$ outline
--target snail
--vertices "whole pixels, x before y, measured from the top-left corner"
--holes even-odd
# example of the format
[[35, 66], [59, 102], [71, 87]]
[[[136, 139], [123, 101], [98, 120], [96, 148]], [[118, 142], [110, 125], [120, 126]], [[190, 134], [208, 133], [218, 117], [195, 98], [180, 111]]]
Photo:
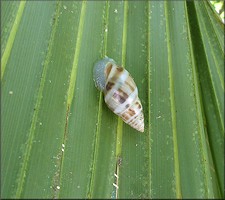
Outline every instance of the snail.
[[117, 65], [113, 59], [107, 57], [97, 62], [94, 66], [93, 75], [95, 85], [98, 89], [104, 93], [104, 98], [105, 102], [109, 108], [111, 110], [117, 115], [122, 118], [123, 121], [128, 124], [135, 129], [141, 132], [144, 132], [144, 118], [142, 106], [141, 102], [138, 96], [138, 90], [136, 85], [133, 79], [128, 71], [122, 67]]

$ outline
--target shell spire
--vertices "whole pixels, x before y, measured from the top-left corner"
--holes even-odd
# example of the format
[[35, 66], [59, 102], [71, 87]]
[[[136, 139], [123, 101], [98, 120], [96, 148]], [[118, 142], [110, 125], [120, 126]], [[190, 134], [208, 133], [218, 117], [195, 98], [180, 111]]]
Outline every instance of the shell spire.
[[138, 96], [138, 90], [136, 85], [133, 79], [128, 71], [122, 67], [118, 66], [114, 60], [107, 57], [99, 61], [95, 64], [93, 74], [95, 85], [99, 90], [104, 92], [104, 98], [105, 102], [109, 108], [111, 110], [117, 115], [122, 118], [124, 122], [128, 124], [135, 129], [141, 132], [144, 132], [144, 118], [142, 105], [140, 100]]

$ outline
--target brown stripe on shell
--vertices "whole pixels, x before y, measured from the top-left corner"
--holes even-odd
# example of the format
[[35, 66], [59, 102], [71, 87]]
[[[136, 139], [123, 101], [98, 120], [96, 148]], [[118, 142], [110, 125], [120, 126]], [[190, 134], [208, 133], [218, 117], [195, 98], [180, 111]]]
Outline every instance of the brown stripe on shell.
[[131, 116], [134, 116], [136, 114], [135, 110], [131, 109], [128, 109], [127, 113]]
[[[128, 112], [123, 113], [121, 116], [124, 121], [125, 122], [131, 126], [132, 127], [141, 132], [144, 132], [144, 121], [143, 116], [144, 118], [142, 111], [141, 112], [129, 121], [129, 120], [131, 117], [128, 113]], [[127, 112], [129, 110], [128, 108]]]
[[130, 125], [134, 125], [135, 122], [137, 118], [137, 115], [136, 117], [132, 119], [129, 123]]
[[136, 89], [132, 86], [132, 83], [131, 85], [129, 81], [125, 81], [125, 84], [129, 86], [132, 92], [133, 91]]
[[112, 87], [116, 84], [112, 82], [108, 82], [105, 88], [106, 88], [107, 92], [108, 91], [112, 89]]
[[124, 69], [122, 67], [118, 66], [116, 68], [118, 72], [122, 72]]
[[122, 114], [121, 118], [122, 117], [125, 121], [128, 121], [130, 117], [126, 114]]
[[106, 79], [107, 79], [111, 71], [113, 64], [111, 63], [109, 63], [106, 68], [106, 72], [105, 70], [106, 75]]
[[141, 108], [141, 106], [139, 102], [134, 103], [137, 105], [140, 110]]
[[113, 95], [114, 98], [118, 99], [118, 100], [121, 104], [125, 102], [128, 97], [128, 94], [127, 94], [120, 89], [117, 90], [119, 91], [116, 91]]
[[124, 69], [121, 67], [117, 67], [116, 65], [116, 71], [114, 71], [114, 73], [112, 77], [111, 76], [110, 81], [115, 82], [119, 81], [117, 80], [120, 79], [121, 74], [124, 73]]
[[141, 132], [144, 132], [144, 120], [143, 116], [144, 117], [142, 112], [140, 113], [136, 116], [135, 117], [134, 119], [133, 119], [129, 122], [128, 123], [130, 126], [136, 129]]

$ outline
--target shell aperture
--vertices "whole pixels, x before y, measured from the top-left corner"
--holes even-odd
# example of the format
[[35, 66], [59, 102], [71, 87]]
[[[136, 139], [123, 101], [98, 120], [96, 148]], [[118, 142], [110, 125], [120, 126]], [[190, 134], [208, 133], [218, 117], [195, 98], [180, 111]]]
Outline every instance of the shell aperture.
[[135, 129], [141, 132], [144, 132], [144, 118], [142, 105], [140, 100], [138, 96], [138, 90], [136, 85], [133, 79], [128, 71], [122, 67], [118, 66], [114, 60], [110, 58], [106, 57], [96, 63], [94, 67], [93, 74], [95, 85], [98, 89], [104, 93], [104, 98], [105, 102], [109, 108], [111, 110], [117, 115], [122, 118], [124, 122], [128, 124]]
[[107, 65], [107, 63], [110, 63], [108, 62], [115, 64], [115, 61], [114, 60], [107, 57], [104, 59], [99, 61], [94, 65], [93, 76], [95, 84], [96, 87], [101, 91], [103, 91], [105, 87], [106, 80], [105, 73], [105, 69]]

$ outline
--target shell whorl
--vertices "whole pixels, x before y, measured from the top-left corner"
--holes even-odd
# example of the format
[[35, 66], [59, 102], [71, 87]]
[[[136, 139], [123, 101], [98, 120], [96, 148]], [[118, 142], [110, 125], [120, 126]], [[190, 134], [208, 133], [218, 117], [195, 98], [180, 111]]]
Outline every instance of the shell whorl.
[[106, 74], [105, 70], [108, 63], [116, 64], [114, 63], [116, 62], [112, 59], [107, 57], [97, 62], [94, 66], [93, 73], [93, 77], [95, 84], [95, 85], [100, 91], [104, 91], [105, 86], [106, 82]]
[[142, 106], [140, 100], [138, 96], [138, 90], [136, 85], [133, 79], [127, 70], [117, 65], [114, 60], [109, 58], [105, 58], [95, 64], [94, 69], [94, 79], [96, 87], [100, 90], [104, 92], [104, 99], [108, 107], [116, 114], [122, 118], [124, 122], [128, 124], [132, 127], [141, 132], [144, 132], [144, 118]]

